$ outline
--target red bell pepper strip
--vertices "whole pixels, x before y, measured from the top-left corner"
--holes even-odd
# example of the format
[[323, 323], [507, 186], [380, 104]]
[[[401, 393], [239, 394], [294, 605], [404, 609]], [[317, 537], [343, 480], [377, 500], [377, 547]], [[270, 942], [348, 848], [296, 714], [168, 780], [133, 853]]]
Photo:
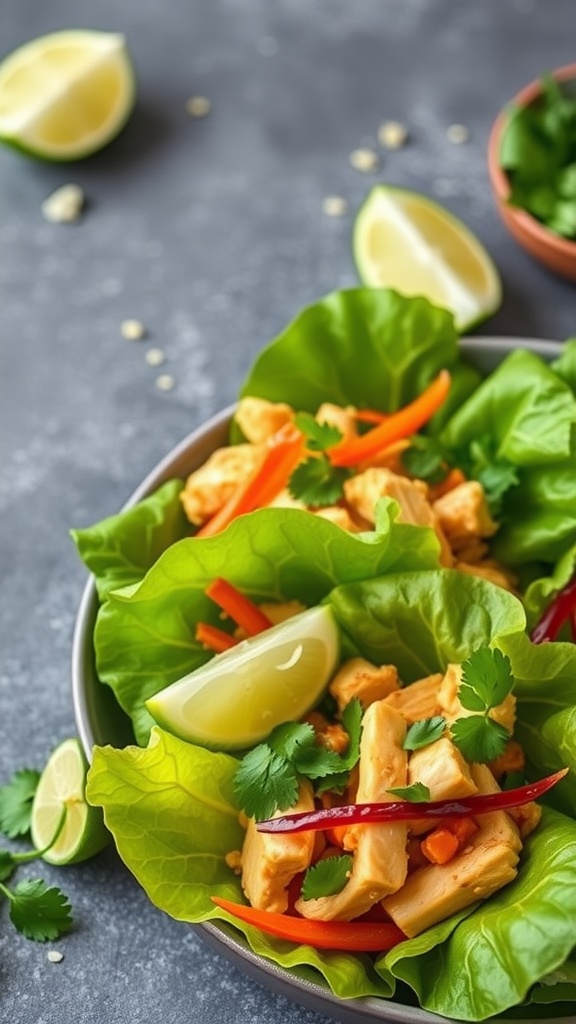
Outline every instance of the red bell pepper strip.
[[531, 638], [534, 643], [540, 643], [554, 641], [559, 631], [566, 621], [572, 620], [571, 628], [574, 632], [574, 618], [576, 614], [576, 577], [562, 589], [558, 592], [545, 611], [531, 633]]
[[258, 606], [225, 579], [218, 577], [205, 589], [206, 595], [225, 611], [228, 616], [250, 636], [255, 635], [271, 627], [273, 623]]
[[446, 816], [462, 816], [479, 815], [499, 810], [507, 810], [530, 802], [541, 796], [561, 780], [569, 772], [566, 768], [541, 780], [507, 791], [443, 800], [425, 802], [393, 801], [386, 803], [370, 803], [335, 806], [331, 808], [285, 815], [259, 822], [256, 827], [259, 831], [268, 833], [277, 832], [287, 833], [322, 830], [338, 825], [366, 824], [392, 821], [442, 818]]
[[396, 925], [386, 922], [343, 922], [311, 920], [280, 913], [265, 911], [217, 897], [213, 896], [212, 901], [219, 907], [239, 919], [270, 935], [296, 943], [310, 945], [316, 948], [358, 952], [379, 952], [388, 950], [406, 939], [405, 935]]
[[236, 645], [239, 641], [234, 637], [219, 628], [203, 622], [198, 622], [196, 628], [195, 637], [198, 642], [208, 649], [217, 653], [221, 653]]
[[305, 440], [303, 434], [290, 422], [284, 425], [268, 442], [264, 456], [253, 472], [234, 492], [231, 497], [214, 516], [205, 523], [195, 534], [194, 538], [210, 537], [222, 531], [238, 516], [268, 505], [287, 484], [293, 471], [304, 456], [305, 450]]
[[451, 376], [448, 370], [442, 370], [437, 377], [415, 400], [389, 416], [380, 424], [362, 435], [341, 441], [327, 451], [331, 464], [338, 467], [351, 467], [374, 456], [393, 443], [415, 434], [427, 423], [443, 404], [449, 392], [451, 384]]

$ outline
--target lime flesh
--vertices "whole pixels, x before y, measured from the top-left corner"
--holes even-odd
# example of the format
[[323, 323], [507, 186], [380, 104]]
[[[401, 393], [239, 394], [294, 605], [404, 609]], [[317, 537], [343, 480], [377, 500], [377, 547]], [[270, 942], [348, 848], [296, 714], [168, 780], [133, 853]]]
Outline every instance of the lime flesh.
[[300, 718], [318, 702], [336, 668], [339, 654], [339, 632], [330, 608], [322, 606], [305, 611], [218, 655], [206, 664], [158, 693], [146, 702], [146, 706], [157, 723], [181, 738], [213, 749], [238, 750], [250, 747], [264, 739], [278, 723]]

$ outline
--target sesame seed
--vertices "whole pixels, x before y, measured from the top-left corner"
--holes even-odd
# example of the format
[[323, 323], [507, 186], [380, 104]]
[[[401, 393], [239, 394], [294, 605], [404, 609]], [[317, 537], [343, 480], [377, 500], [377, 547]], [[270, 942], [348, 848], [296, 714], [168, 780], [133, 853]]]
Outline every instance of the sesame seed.
[[80, 186], [73, 184], [66, 184], [53, 192], [41, 205], [41, 211], [47, 220], [54, 223], [70, 223], [79, 219], [85, 202], [84, 193]]
[[120, 330], [123, 338], [127, 340], [140, 340], [146, 335], [146, 330], [142, 322], [136, 319], [128, 319], [122, 322]]
[[64, 959], [64, 955], [60, 952], [56, 950], [50, 950], [47, 954], [47, 960], [52, 963], [60, 963]]
[[404, 125], [396, 121], [385, 121], [380, 125], [377, 135], [379, 143], [385, 148], [392, 150], [398, 149], [406, 144], [408, 137], [408, 130]]
[[377, 153], [367, 148], [362, 148], [354, 150], [351, 154], [349, 158], [351, 166], [355, 169], [362, 172], [370, 172], [375, 170], [379, 163], [379, 158]]
[[211, 110], [212, 105], [210, 100], [206, 97], [201, 95], [194, 95], [187, 100], [186, 109], [189, 115], [195, 118], [202, 118], [208, 115]]
[[165, 354], [163, 350], [159, 348], [152, 348], [147, 351], [145, 355], [145, 359], [148, 364], [152, 366], [158, 366], [162, 364], [165, 360]]
[[469, 136], [469, 130], [465, 125], [459, 124], [453, 124], [448, 127], [446, 134], [448, 141], [455, 145], [462, 144], [468, 140]]
[[160, 391], [169, 391], [173, 389], [176, 383], [174, 377], [168, 374], [162, 374], [156, 378], [156, 385]]
[[346, 212], [348, 204], [346, 199], [342, 197], [334, 195], [331, 195], [324, 198], [322, 205], [322, 208], [325, 215], [331, 217], [340, 217]]

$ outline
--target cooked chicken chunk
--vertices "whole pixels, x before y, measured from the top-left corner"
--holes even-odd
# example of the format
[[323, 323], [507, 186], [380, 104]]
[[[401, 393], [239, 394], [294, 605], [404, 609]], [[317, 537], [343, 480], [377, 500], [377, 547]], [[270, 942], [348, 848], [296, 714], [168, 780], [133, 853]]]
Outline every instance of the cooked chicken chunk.
[[[437, 741], [412, 753], [408, 766], [408, 784], [420, 782], [429, 788], [431, 800], [449, 799], [467, 796], [477, 792], [477, 787], [471, 775], [469, 766], [461, 754], [448, 737], [444, 735]], [[429, 830], [436, 823], [429, 820], [421, 820], [410, 823], [410, 835], [417, 835]]]
[[485, 559], [474, 564], [470, 564], [464, 561], [458, 561], [455, 566], [457, 570], [470, 575], [474, 575], [487, 580], [504, 589], [514, 592], [516, 585], [516, 581], [514, 577], [500, 566], [494, 561], [489, 559]]
[[247, 396], [240, 400], [236, 409], [235, 418], [245, 438], [255, 444], [262, 444], [282, 427], [293, 419], [294, 413], [291, 407], [285, 403], [274, 403], [261, 398]]
[[375, 506], [380, 497], [389, 497], [395, 499], [400, 507], [399, 521], [416, 525], [431, 527], [435, 531], [440, 543], [440, 561], [442, 565], [452, 566], [453, 560], [451, 549], [437, 517], [426, 497], [426, 485], [422, 485], [420, 481], [413, 481], [399, 475], [386, 468], [371, 467], [345, 481], [344, 486], [345, 499], [356, 513], [373, 524], [375, 523]]
[[357, 436], [358, 432], [357, 427], [357, 422], [355, 416], [356, 409], [351, 406], [345, 407], [339, 406], [328, 402], [321, 404], [314, 418], [320, 423], [326, 423], [337, 428], [342, 435], [342, 440], [348, 440]]
[[[458, 718], [466, 717], [476, 712], [464, 708], [458, 697], [458, 692], [462, 677], [462, 667], [457, 664], [450, 664], [445, 674], [438, 692], [438, 699], [442, 710], [441, 712], [450, 723]], [[512, 735], [516, 718], [516, 699], [513, 693], [509, 693], [503, 702], [490, 710], [489, 715], [492, 719], [502, 725]]]
[[442, 674], [438, 673], [421, 679], [390, 693], [385, 699], [390, 705], [398, 710], [409, 725], [419, 720], [432, 717], [441, 713], [441, 709], [438, 699], [438, 691], [443, 678]]
[[299, 499], [293, 497], [288, 488], [284, 488], [270, 501], [267, 507], [274, 508], [295, 508], [305, 510], [306, 506], [304, 502]]
[[360, 528], [354, 521], [347, 510], [343, 507], [337, 506], [326, 506], [313, 509], [314, 513], [322, 518], [326, 519], [348, 532], [358, 532]]
[[[349, 920], [362, 914], [389, 893], [395, 892], [404, 882], [407, 870], [407, 827], [404, 822], [367, 825], [354, 825], [347, 829], [344, 841], [345, 848], [354, 851], [353, 864], [349, 879], [342, 891], [334, 895], [310, 900], [299, 899], [295, 907], [304, 917], [325, 920]], [[384, 701], [372, 703], [364, 714], [359, 767], [358, 802], [389, 801], [395, 799], [387, 790], [407, 784], [407, 756], [402, 746], [406, 729], [402, 717]]]
[[357, 657], [348, 660], [341, 667], [333, 678], [329, 686], [329, 691], [336, 701], [340, 714], [352, 698], [358, 698], [365, 709], [375, 701], [385, 698], [393, 691], [397, 690], [399, 686], [397, 668], [392, 665], [377, 666], [363, 658]]
[[492, 536], [497, 530], [497, 524], [491, 517], [483, 487], [478, 481], [472, 480], [463, 482], [435, 501], [432, 506], [438, 518], [442, 528], [453, 549], [457, 550], [475, 538], [484, 538]]
[[[517, 827], [505, 811], [498, 811], [477, 817], [479, 828], [466, 847], [446, 864], [420, 867], [410, 875], [402, 889], [381, 901], [383, 908], [408, 937], [414, 937], [426, 929], [479, 900], [487, 898], [516, 877], [521, 842]], [[499, 788], [488, 768], [483, 765], [472, 765], [471, 770], [472, 777], [480, 793], [498, 792]]]
[[[242, 876], [242, 888], [252, 906], [264, 910], [283, 913], [288, 907], [288, 886], [296, 874], [306, 870], [310, 865], [314, 848], [314, 832], [287, 834], [262, 833], [257, 830], [254, 819], [249, 819], [241, 856]], [[314, 809], [313, 793], [309, 784], [303, 782], [300, 787], [299, 799], [289, 812], [310, 811]], [[288, 812], [284, 810], [276, 812], [275, 816]]]
[[201, 525], [210, 518], [221, 508], [247, 476], [253, 472], [263, 457], [263, 449], [250, 444], [240, 444], [216, 450], [201, 467], [190, 475], [180, 496], [187, 517], [194, 525]]

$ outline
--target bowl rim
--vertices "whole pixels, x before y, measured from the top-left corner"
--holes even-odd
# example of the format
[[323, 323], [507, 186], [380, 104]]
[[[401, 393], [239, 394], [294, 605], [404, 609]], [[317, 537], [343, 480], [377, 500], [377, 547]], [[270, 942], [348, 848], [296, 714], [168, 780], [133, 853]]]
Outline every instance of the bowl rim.
[[[417, 1006], [371, 996], [343, 999], [333, 994], [327, 984], [298, 976], [253, 951], [244, 939], [224, 922], [215, 923], [208, 921], [190, 926], [206, 944], [264, 987], [311, 1011], [329, 1016], [346, 1024], [387, 1024], [435, 1024], [446, 1019]], [[95, 740], [90, 719], [90, 709], [83, 681], [86, 664], [86, 644], [91, 645], [97, 605], [97, 596], [94, 580], [91, 576], [85, 585], [77, 612], [72, 647], [72, 690], [76, 723], [81, 741], [89, 762]], [[227, 436], [227, 428], [236, 406], [232, 404], [216, 414], [189, 434], [157, 463], [126, 501], [120, 511], [130, 508], [175, 473], [175, 465], [185, 459], [192, 445], [208, 443], [214, 437]], [[516, 348], [526, 349], [544, 357], [557, 358], [563, 350], [563, 342], [540, 338], [526, 338], [510, 336], [474, 336], [459, 339], [459, 346], [466, 355], [489, 348], [504, 357]], [[567, 1015], [547, 1019], [547, 1024], [566, 1024], [572, 1018]], [[493, 1024], [506, 1024], [506, 1018], [491, 1018]], [[534, 1024], [533, 1020], [518, 1019], [516, 1024]]]
[[[499, 163], [499, 153], [502, 136], [508, 120], [510, 108], [514, 106], [526, 106], [535, 101], [541, 93], [541, 77], [526, 84], [505, 104], [496, 117], [489, 132], [488, 145], [488, 171], [496, 197], [501, 204], [506, 205], [511, 190], [508, 175]], [[563, 238], [553, 233], [533, 215], [518, 207], [507, 206], [507, 215], [515, 221], [518, 226], [538, 244], [555, 251], [558, 255], [572, 260], [576, 259], [576, 241]], [[571, 63], [552, 70], [549, 74], [560, 82], [576, 79], [576, 63]]]

